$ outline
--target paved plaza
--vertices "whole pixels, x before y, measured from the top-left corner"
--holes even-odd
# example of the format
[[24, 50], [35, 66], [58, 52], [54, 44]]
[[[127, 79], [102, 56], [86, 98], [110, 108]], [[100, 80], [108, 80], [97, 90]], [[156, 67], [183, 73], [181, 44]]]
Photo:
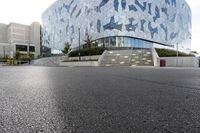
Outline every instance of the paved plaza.
[[200, 132], [200, 69], [174, 68], [161, 68], [139, 67], [36, 67], [32, 66], [12, 67], [6, 67], [0, 66], [0, 133], [8, 133], [58, 133], [129, 133], [133, 132], [142, 133], [167, 133], [174, 132], [178, 133], [189, 132], [195, 133]]

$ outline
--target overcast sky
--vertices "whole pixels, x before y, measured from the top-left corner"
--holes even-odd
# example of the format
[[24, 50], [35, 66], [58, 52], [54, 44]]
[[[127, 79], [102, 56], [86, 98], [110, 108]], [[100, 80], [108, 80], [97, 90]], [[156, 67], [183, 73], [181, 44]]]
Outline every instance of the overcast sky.
[[[41, 23], [41, 15], [45, 10], [48, 7], [54, 2], [57, 0], [0, 0], [0, 23], [4, 23], [8, 24], [10, 22], [15, 22], [25, 24], [29, 24], [33, 22], [33, 21], [37, 21]], [[200, 0], [186, 0], [189, 4], [192, 10], [193, 16], [193, 29], [192, 36], [193, 34], [192, 43], [192, 50], [195, 50], [199, 52], [200, 54], [200, 40], [199, 42], [200, 34]]]
[[193, 22], [192, 29], [192, 50], [197, 51], [200, 53], [200, 40], [199, 42], [200, 34], [200, 0], [186, 0], [190, 6], [192, 10], [192, 24]]

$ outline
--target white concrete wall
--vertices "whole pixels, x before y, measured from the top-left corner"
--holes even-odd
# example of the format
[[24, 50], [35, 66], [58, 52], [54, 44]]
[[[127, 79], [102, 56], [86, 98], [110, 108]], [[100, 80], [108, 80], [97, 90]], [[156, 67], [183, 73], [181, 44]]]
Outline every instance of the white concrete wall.
[[[96, 56], [81, 56], [81, 60], [97, 60], [101, 57], [98, 55]], [[78, 57], [72, 57], [68, 58], [69, 62], [70, 60], [74, 61], [72, 60], [78, 60], [80, 58]]]
[[98, 62], [96, 61], [86, 61], [84, 62], [62, 62], [61, 61], [60, 66], [98, 66]]
[[100, 65], [104, 57], [107, 52], [107, 50], [105, 50], [101, 56], [100, 56], [98, 60], [98, 64]]
[[162, 59], [166, 60], [166, 67], [193, 67], [198, 68], [199, 66], [199, 61], [197, 57], [160, 57], [159, 59], [161, 60]]
[[30, 27], [31, 31], [30, 29], [30, 42], [35, 45], [35, 57], [36, 57], [41, 54], [39, 53], [41, 52], [40, 49], [40, 24], [37, 22], [33, 22]]
[[159, 57], [155, 49], [156, 48], [152, 48], [152, 56], [153, 62], [155, 67], [159, 67], [160, 66], [160, 62]]
[[8, 34], [10, 35], [8, 39], [9, 41], [10, 39], [11, 43], [30, 43], [30, 26], [16, 23], [14, 23], [13, 22], [9, 24], [8, 27], [9, 28], [8, 32], [9, 32]]
[[5, 24], [0, 24], [0, 43], [8, 43], [8, 40], [7, 33], [8, 35], [7, 31], [8, 33], [7, 26], [6, 24]]

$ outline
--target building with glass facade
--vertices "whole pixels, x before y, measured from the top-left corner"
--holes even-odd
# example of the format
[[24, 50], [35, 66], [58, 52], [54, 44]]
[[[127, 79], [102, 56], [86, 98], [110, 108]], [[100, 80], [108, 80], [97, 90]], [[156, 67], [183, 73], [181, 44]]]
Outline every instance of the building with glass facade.
[[190, 52], [191, 48], [191, 10], [185, 0], [58, 0], [50, 6], [42, 15], [43, 25], [43, 45], [49, 47], [53, 50], [62, 50], [65, 42], [69, 42], [73, 48], [79, 47], [79, 27], [80, 29], [80, 41], [82, 45], [89, 34], [91, 36], [95, 46], [116, 47], [123, 47], [146, 48], [156, 47], [163, 48], [172, 48], [176, 49], [178, 45], [178, 49], [186, 52]]

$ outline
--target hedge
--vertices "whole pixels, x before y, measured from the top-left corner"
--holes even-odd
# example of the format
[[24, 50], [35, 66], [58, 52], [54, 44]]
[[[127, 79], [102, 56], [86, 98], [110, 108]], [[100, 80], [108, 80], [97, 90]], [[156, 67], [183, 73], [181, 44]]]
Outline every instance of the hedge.
[[[173, 50], [166, 49], [162, 49], [156, 48], [157, 54], [158, 52], [159, 57], [176, 57], [177, 55], [177, 51]], [[184, 53], [182, 52], [178, 52], [178, 56], [192, 56], [194, 55]]]
[[[107, 49], [105, 48], [99, 47], [101, 48], [89, 48], [91, 49], [85, 48], [80, 50], [81, 57], [82, 56], [88, 56], [97, 55], [101, 55], [104, 51], [105, 50]], [[79, 56], [79, 50], [74, 50], [76, 51], [72, 51], [69, 53], [69, 57], [75, 57]]]

